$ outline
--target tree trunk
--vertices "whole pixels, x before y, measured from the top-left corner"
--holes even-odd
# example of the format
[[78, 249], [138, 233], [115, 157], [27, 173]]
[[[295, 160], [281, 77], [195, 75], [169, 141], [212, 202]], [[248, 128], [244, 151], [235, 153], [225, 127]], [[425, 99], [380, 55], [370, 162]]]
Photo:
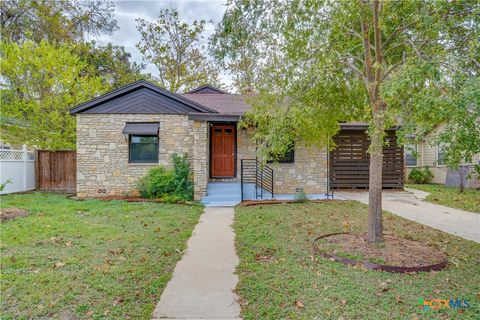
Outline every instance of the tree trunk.
[[462, 193], [464, 192], [464, 182], [463, 184], [464, 178], [464, 174], [462, 166], [460, 165], [458, 170], [459, 174], [459, 192]]
[[374, 33], [374, 43], [375, 61], [372, 61], [372, 56], [370, 40], [371, 38], [369, 31], [370, 24], [368, 19], [363, 20], [361, 25], [365, 63], [365, 75], [366, 87], [370, 100], [372, 111], [373, 122], [370, 126], [370, 137], [371, 141], [369, 151], [370, 155], [369, 182], [369, 201], [368, 224], [368, 239], [369, 243], [379, 243], [383, 241], [382, 200], [382, 179], [384, 126], [385, 118], [384, 120], [386, 106], [380, 98], [380, 89], [383, 79], [383, 58], [380, 21], [379, 17], [382, 10], [382, 6], [379, 0], [375, 0], [372, 2], [362, 1], [363, 4], [371, 6], [372, 14], [372, 25]]
[[368, 239], [369, 243], [379, 243], [383, 241], [383, 231], [382, 208], [382, 183], [383, 161], [383, 125], [381, 116], [374, 114], [374, 124], [375, 128], [371, 133], [370, 137], [371, 141], [370, 150], [369, 186], [369, 200], [368, 223]]

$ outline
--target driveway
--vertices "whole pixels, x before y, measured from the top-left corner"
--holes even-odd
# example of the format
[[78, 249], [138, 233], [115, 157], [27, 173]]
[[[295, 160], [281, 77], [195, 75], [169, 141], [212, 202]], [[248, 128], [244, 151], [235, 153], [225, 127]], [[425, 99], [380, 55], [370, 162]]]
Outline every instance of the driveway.
[[[402, 217], [466, 239], [480, 242], [480, 214], [469, 212], [462, 210], [434, 204], [419, 200], [415, 196], [407, 192], [391, 191], [382, 193], [383, 197], [382, 199], [383, 209]], [[368, 192], [364, 191], [360, 192], [343, 192], [335, 192], [335, 196], [341, 197], [345, 199], [356, 200], [368, 205]]]

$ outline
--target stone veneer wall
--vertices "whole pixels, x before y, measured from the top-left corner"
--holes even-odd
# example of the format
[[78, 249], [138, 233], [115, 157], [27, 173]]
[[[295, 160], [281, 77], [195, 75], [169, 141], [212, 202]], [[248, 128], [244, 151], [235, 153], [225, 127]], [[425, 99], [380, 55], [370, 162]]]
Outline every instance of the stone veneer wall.
[[[318, 194], [327, 192], [327, 178], [328, 180], [327, 167], [328, 163], [326, 150], [310, 147], [310, 148], [300, 145], [296, 145], [294, 163], [274, 163], [268, 164], [274, 171], [274, 193], [279, 194], [291, 194], [296, 193], [296, 188], [303, 188], [306, 194]], [[237, 180], [240, 181], [240, 159], [255, 159], [255, 146], [248, 137], [247, 129], [239, 129], [237, 133]]]
[[131, 194], [135, 194], [135, 182], [147, 173], [148, 169], [158, 164], [133, 164], [128, 162], [128, 144], [122, 132], [126, 122], [160, 122], [159, 139], [159, 165], [171, 166], [171, 154], [176, 153], [187, 153], [191, 161], [195, 187], [195, 200], [199, 200], [205, 194], [208, 181], [208, 155], [207, 148], [208, 142], [207, 125], [206, 121], [190, 121], [186, 115], [125, 114], [77, 114], [77, 196], [81, 197]]

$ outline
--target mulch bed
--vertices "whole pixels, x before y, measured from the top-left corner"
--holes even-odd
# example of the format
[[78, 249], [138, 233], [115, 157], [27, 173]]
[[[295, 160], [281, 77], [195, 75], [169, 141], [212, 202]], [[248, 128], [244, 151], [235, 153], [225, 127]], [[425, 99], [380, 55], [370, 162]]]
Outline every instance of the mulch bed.
[[[77, 201], [90, 200], [112, 201], [116, 200], [120, 200], [128, 202], [150, 202], [159, 203], [163, 203], [165, 202], [161, 199], [149, 199], [143, 198], [136, 196], [120, 196], [108, 195], [110, 196], [98, 197], [91, 197], [79, 198], [75, 196], [70, 197], [70, 199], [77, 200]], [[180, 201], [175, 204], [192, 204], [195, 202], [187, 201]]]
[[313, 203], [318, 203], [325, 202], [330, 201], [328, 202], [336, 201], [340, 201], [342, 200], [327, 199], [309, 200], [305, 201], [293, 200], [279, 200], [273, 199], [271, 200], [246, 200], [237, 205], [240, 206], [253, 206], [257, 205], [274, 204], [279, 204], [300, 203], [304, 202]]
[[[368, 269], [402, 273], [439, 270], [443, 268], [447, 265], [447, 259], [446, 255], [434, 248], [419, 242], [403, 238], [393, 235], [384, 235], [384, 242], [377, 245], [369, 244], [367, 238], [367, 234], [336, 233], [318, 237], [314, 243], [314, 248], [316, 252], [323, 256], [348, 265], [362, 264]], [[342, 254], [351, 256], [362, 257], [364, 261], [341, 257]], [[380, 263], [375, 263], [371, 261], [383, 261]]]
[[1, 208], [0, 211], [0, 221], [3, 222], [9, 220], [27, 216], [29, 214], [28, 211], [22, 209], [16, 208]]

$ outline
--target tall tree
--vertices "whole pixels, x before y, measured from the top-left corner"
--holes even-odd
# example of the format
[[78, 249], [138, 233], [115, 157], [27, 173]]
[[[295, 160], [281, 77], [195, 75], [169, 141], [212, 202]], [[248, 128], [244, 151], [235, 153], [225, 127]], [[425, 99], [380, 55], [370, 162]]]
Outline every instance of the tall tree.
[[27, 40], [31, 40], [38, 43], [42, 40], [46, 40], [53, 43], [59, 43], [83, 41], [89, 36], [96, 36], [102, 33], [110, 33], [118, 28], [113, 12], [114, 5], [112, 1], [90, 0], [81, 1], [67, 0], [58, 1], [46, 0], [5, 0], [0, 3], [1, 33], [3, 41], [9, 40], [15, 42], [22, 42]]
[[[232, 0], [217, 31], [217, 36], [230, 46], [216, 52], [218, 58], [235, 60], [238, 48], [255, 45], [258, 51], [247, 49], [242, 52], [255, 52], [255, 60], [262, 62], [253, 110], [247, 117], [246, 122], [256, 127], [253, 138], [263, 142], [258, 149], [265, 155], [284, 152], [293, 139], [320, 146], [333, 145], [332, 137], [339, 131], [338, 121], [364, 120], [369, 122], [370, 156], [368, 239], [371, 243], [383, 242], [382, 203], [381, 196], [385, 129], [397, 123], [399, 116], [405, 123], [411, 120], [406, 116], [415, 104], [415, 110], [424, 109], [423, 121], [428, 123], [442, 120], [430, 114], [442, 109], [441, 97], [450, 94], [442, 90], [448, 82], [448, 70], [458, 69], [458, 73], [471, 75], [478, 74], [478, 62], [474, 48], [479, 42], [474, 37], [478, 28], [479, 7], [476, 1], [451, 2], [446, 0], [426, 1], [390, 1], [372, 0], [338, 1], [331, 0], [315, 1], [300, 0], [274, 1]], [[413, 93], [415, 97], [407, 103], [396, 99]], [[451, 43], [464, 44], [461, 49]], [[462, 58], [461, 51], [471, 53]], [[455, 62], [463, 58], [464, 64]]]
[[[217, 58], [216, 61], [221, 64], [223, 68], [229, 71], [232, 76], [234, 89], [241, 93], [250, 93], [255, 90], [255, 86], [257, 79], [257, 74], [260, 62], [256, 58], [259, 51], [259, 48], [253, 44], [245, 44], [246, 41], [254, 41], [259, 38], [258, 34], [254, 38], [253, 36], [240, 39], [225, 36], [224, 25], [217, 25], [215, 33], [209, 38], [209, 49], [213, 56]], [[235, 23], [241, 23], [242, 16], [235, 15], [241, 21], [235, 21]], [[228, 54], [229, 59], [225, 59]]]
[[72, 48], [75, 53], [80, 57], [80, 59], [89, 65], [88, 72], [92, 75], [102, 78], [106, 90], [116, 88], [140, 79], [153, 78], [149, 75], [141, 73], [145, 65], [130, 61], [131, 55], [125, 50], [123, 46], [115, 46], [110, 43], [106, 45], [98, 45], [93, 41], [91, 42], [75, 44]]
[[0, 124], [2, 135], [2, 140], [14, 144], [26, 144], [41, 148], [54, 149], [75, 148], [75, 118], [69, 114], [69, 108], [87, 100], [102, 92], [103, 86], [100, 77], [90, 76], [86, 70], [90, 67], [71, 51], [68, 45], [56, 46], [42, 40], [38, 45], [28, 41], [21, 44], [1, 42], [0, 47], [1, 54], [0, 65], [2, 79], [1, 88], [1, 98], [2, 112]]
[[208, 83], [219, 86], [222, 86], [219, 80], [219, 72], [217, 68], [208, 58], [204, 52], [206, 50], [201, 43], [205, 25], [205, 20], [195, 21], [190, 25], [181, 21], [177, 10], [161, 9], [158, 20], [154, 22], [150, 22], [140, 18], [136, 20], [137, 24], [137, 28], [141, 35], [141, 41], [136, 45], [143, 55], [144, 60], [155, 65], [159, 72], [159, 82], [161, 86], [171, 91], [176, 92], [192, 89], [201, 85]]

